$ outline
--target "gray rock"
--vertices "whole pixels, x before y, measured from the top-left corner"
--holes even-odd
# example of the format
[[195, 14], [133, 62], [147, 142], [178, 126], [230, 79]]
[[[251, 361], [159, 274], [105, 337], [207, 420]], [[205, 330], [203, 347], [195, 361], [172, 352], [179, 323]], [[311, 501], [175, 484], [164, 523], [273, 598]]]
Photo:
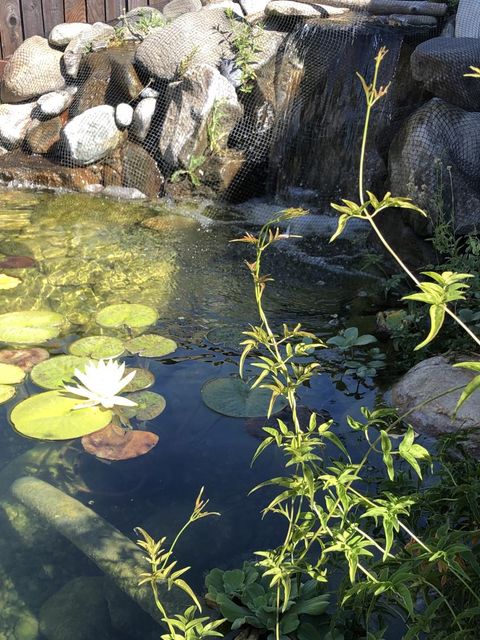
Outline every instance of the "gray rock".
[[295, 0], [273, 0], [266, 5], [265, 10], [265, 15], [275, 17], [316, 18], [328, 18], [329, 16], [342, 14], [348, 11], [348, 9], [331, 7], [327, 5], [317, 4], [309, 4], [293, 1]]
[[207, 125], [214, 112], [219, 123], [220, 130], [217, 144], [222, 148], [226, 148], [229, 134], [243, 114], [243, 108], [239, 103], [234, 87], [215, 67], [207, 64], [201, 64], [186, 72], [182, 81], [170, 87], [167, 96], [168, 106], [158, 144], [158, 148], [163, 161], [172, 168], [181, 165], [187, 167], [190, 157], [202, 155], [208, 147]]
[[102, 105], [88, 110], [77, 116], [67, 123], [62, 132], [61, 141], [68, 156], [74, 163], [84, 166], [95, 162], [109, 155], [120, 143], [124, 139], [124, 135], [117, 127], [115, 119], [115, 109], [107, 105]]
[[12, 105], [6, 104], [0, 105], [0, 144], [6, 148], [11, 149], [20, 145], [23, 141], [31, 121], [31, 116], [36, 104], [36, 102], [18, 105]]
[[240, 5], [232, 0], [217, 0], [219, 1], [206, 5], [203, 10], [221, 9], [226, 10], [226, 9], [231, 11], [235, 14], [242, 18], [245, 16]]
[[92, 25], [90, 30], [81, 33], [70, 41], [63, 55], [63, 60], [66, 74], [72, 78], [76, 78], [80, 67], [81, 60], [84, 54], [92, 50], [92, 44], [98, 40], [104, 40], [114, 36], [115, 32], [113, 27], [103, 23], [99, 22]]
[[125, 128], [129, 127], [132, 122], [134, 110], [129, 104], [125, 103], [120, 103], [116, 108], [115, 113], [115, 117], [116, 123], [119, 128]]
[[245, 15], [251, 15], [265, 10], [265, 8], [269, 2], [269, 0], [239, 0], [242, 8]]
[[[465, 369], [452, 367], [453, 362], [442, 356], [425, 359], [408, 371], [392, 389], [392, 403], [402, 413], [411, 410], [428, 399], [447, 391], [455, 387], [468, 384], [476, 374]], [[462, 406], [454, 418], [455, 409], [461, 393], [461, 389], [447, 394], [430, 402], [409, 415], [407, 420], [417, 432], [436, 437], [450, 433], [457, 433], [480, 426], [480, 394], [474, 393]], [[480, 452], [480, 441], [477, 434], [476, 441], [472, 443], [478, 452]], [[456, 361], [472, 361], [472, 357], [456, 358]]]
[[59, 115], [69, 107], [72, 103], [75, 95], [77, 91], [77, 87], [70, 87], [65, 90], [47, 93], [40, 97], [37, 102], [38, 107], [42, 115], [46, 117], [54, 117]]
[[[415, 112], [404, 124], [391, 146], [389, 156], [390, 189], [393, 193], [411, 198], [419, 206], [425, 209], [435, 224], [437, 213], [436, 208], [433, 204], [434, 196], [443, 198], [447, 216], [453, 201], [455, 210], [453, 222], [457, 233], [468, 233], [480, 227], [480, 113], [470, 113], [435, 98]], [[428, 234], [431, 230], [427, 220], [417, 214], [411, 214], [412, 225], [420, 234]]]
[[42, 120], [34, 119], [29, 126], [25, 136], [25, 143], [30, 152], [36, 154], [45, 154], [49, 153], [60, 139], [60, 136], [63, 125], [62, 121], [60, 117], [54, 117], [47, 120]]
[[213, 9], [208, 11], [204, 10], [183, 15], [167, 26], [152, 33], [138, 47], [135, 58], [135, 63], [147, 76], [172, 81], [176, 75], [181, 61], [189, 59], [191, 68], [196, 64], [205, 63], [217, 66], [222, 58], [227, 58], [231, 56], [231, 50], [225, 34], [231, 32], [231, 22], [222, 9]]
[[91, 32], [92, 30], [92, 26], [85, 23], [62, 23], [55, 26], [50, 33], [48, 38], [50, 45], [58, 47], [65, 47], [69, 44], [71, 40], [84, 33]]
[[90, 640], [94, 638], [101, 640], [114, 640], [115, 635], [110, 620], [107, 602], [103, 594], [103, 578], [95, 577], [78, 577], [69, 582], [55, 594], [42, 606], [40, 614], [40, 629], [43, 635], [49, 640]]
[[144, 141], [148, 134], [157, 105], [157, 100], [154, 98], [143, 98], [137, 105], [134, 111], [131, 129], [131, 135], [139, 141]]
[[47, 39], [39, 36], [33, 36], [23, 42], [13, 55], [5, 67], [1, 89], [1, 101], [11, 103], [16, 103], [30, 100], [48, 92], [64, 88], [65, 80], [62, 74], [61, 66], [62, 52], [50, 47]]
[[460, 0], [457, 11], [456, 17], [455, 36], [458, 38], [463, 38], [467, 37], [474, 38], [480, 38], [480, 5], [478, 0]]
[[202, 4], [201, 0], [172, 0], [167, 3], [163, 9], [163, 14], [168, 20], [173, 20], [184, 14], [192, 12], [200, 11], [202, 8]]
[[126, 187], [120, 186], [107, 186], [102, 190], [102, 195], [108, 197], [125, 200], [135, 200], [146, 199], [146, 195], [135, 188]]
[[480, 111], [480, 81], [473, 78], [467, 78], [463, 75], [468, 72], [470, 66], [480, 67], [480, 38], [451, 38], [439, 37], [430, 39], [420, 44], [415, 50], [411, 58], [411, 68], [414, 79], [420, 81], [426, 89], [434, 95], [450, 103], [471, 111]]
[[140, 98], [155, 98], [155, 99], [159, 97], [160, 93], [159, 91], [151, 87], [147, 87], [142, 90], [140, 94]]

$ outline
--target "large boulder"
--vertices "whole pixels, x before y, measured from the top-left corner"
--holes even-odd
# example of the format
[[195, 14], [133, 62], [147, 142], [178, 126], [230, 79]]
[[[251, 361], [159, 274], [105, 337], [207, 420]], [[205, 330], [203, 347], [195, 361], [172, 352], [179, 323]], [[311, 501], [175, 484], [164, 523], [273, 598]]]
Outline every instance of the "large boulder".
[[113, 27], [101, 22], [91, 25], [90, 29], [82, 32], [70, 41], [63, 55], [63, 61], [66, 74], [72, 78], [77, 78], [82, 58], [85, 54], [92, 50], [95, 43], [102, 41], [108, 42], [109, 39], [115, 36], [115, 31]]
[[114, 107], [102, 105], [90, 109], [70, 120], [62, 131], [61, 143], [68, 160], [77, 165], [85, 166], [95, 162], [109, 155], [124, 140], [124, 133], [119, 130], [116, 124]]
[[165, 27], [155, 30], [145, 38], [138, 48], [135, 57], [135, 64], [142, 73], [151, 78], [171, 81], [178, 74], [181, 63], [187, 61], [190, 68], [201, 63], [217, 66], [222, 58], [231, 56], [231, 49], [226, 35], [231, 32], [232, 24], [223, 9], [213, 9], [184, 14]]
[[55, 117], [47, 120], [40, 120], [36, 119], [32, 121], [26, 133], [25, 140], [25, 144], [30, 152], [36, 154], [47, 154], [51, 152], [59, 141], [62, 128], [64, 124], [61, 117]]
[[9, 103], [17, 103], [32, 99], [46, 93], [64, 88], [65, 84], [65, 79], [62, 73], [62, 52], [50, 47], [47, 39], [39, 36], [32, 36], [23, 42], [13, 55], [5, 67], [1, 89], [1, 101]]
[[11, 149], [21, 144], [32, 119], [32, 113], [36, 106], [36, 102], [17, 105], [4, 104], [0, 105], [0, 144], [7, 149]]
[[265, 6], [265, 15], [271, 17], [294, 18], [327, 18], [333, 15], [345, 13], [349, 9], [331, 7], [319, 4], [310, 4], [299, 2], [295, 0], [273, 0]]
[[72, 22], [74, 23], [62, 23], [55, 26], [50, 33], [48, 39], [50, 44], [56, 47], [65, 48], [73, 39], [82, 34], [92, 32], [92, 26], [88, 24], [79, 22], [79, 23]]
[[[411, 198], [419, 206], [425, 209], [434, 223], [438, 214], [435, 204], [439, 197], [443, 200], [446, 214], [454, 202], [454, 215], [453, 222], [457, 233], [468, 233], [480, 227], [480, 113], [471, 113], [434, 98], [414, 113], [404, 124], [391, 146], [389, 156], [390, 189], [394, 194]], [[412, 224], [419, 233], [430, 233], [431, 227], [425, 219], [417, 214], [412, 214]]]
[[468, 37], [475, 38], [480, 38], [480, 3], [476, 0], [459, 0], [459, 5], [457, 10], [455, 30], [455, 36], [458, 38]]
[[[158, 149], [163, 162], [170, 170], [180, 165], [184, 167], [188, 166], [190, 158], [203, 155], [209, 145], [215, 144], [217, 152], [226, 148], [229, 134], [235, 125], [242, 118], [243, 108], [239, 103], [234, 87], [215, 67], [207, 64], [200, 64], [185, 73], [182, 82], [172, 84], [167, 94], [168, 106], [158, 144]], [[214, 120], [216, 129], [215, 142], [209, 139], [208, 128]]]
[[427, 90], [437, 97], [441, 98], [447, 102], [471, 111], [480, 111], [480, 81], [474, 78], [464, 77], [471, 66], [480, 67], [480, 38], [451, 38], [439, 37], [427, 40], [418, 46], [411, 57], [411, 66], [414, 79], [420, 81]]
[[163, 14], [167, 19], [172, 20], [186, 13], [194, 12], [202, 10], [202, 4], [201, 0], [172, 0], [167, 3], [163, 9]]
[[[466, 369], [452, 367], [453, 362], [442, 356], [427, 358], [409, 370], [392, 389], [392, 404], [402, 413], [415, 409], [408, 416], [407, 420], [417, 432], [436, 437], [451, 433], [460, 433], [480, 426], [480, 393], [474, 393], [462, 406], [455, 416], [455, 409], [461, 394], [461, 390], [447, 392], [451, 389], [466, 385], [471, 381], [476, 374]], [[480, 436], [472, 436], [471, 447], [480, 454]], [[471, 360], [470, 356], [456, 361]], [[422, 406], [421, 405], [431, 398], [435, 398]]]
[[116, 150], [110, 157], [105, 159], [103, 169], [103, 184], [107, 187], [124, 187], [137, 190], [150, 198], [157, 198], [163, 188], [164, 180], [153, 157], [141, 146], [129, 141], [126, 144]]

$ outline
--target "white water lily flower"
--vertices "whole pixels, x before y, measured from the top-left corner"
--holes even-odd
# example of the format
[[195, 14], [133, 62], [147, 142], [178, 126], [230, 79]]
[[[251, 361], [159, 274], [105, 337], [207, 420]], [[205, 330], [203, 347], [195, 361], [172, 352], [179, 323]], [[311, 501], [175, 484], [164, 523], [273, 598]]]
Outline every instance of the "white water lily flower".
[[74, 376], [84, 385], [74, 386], [64, 385], [64, 389], [73, 394], [87, 399], [87, 401], [74, 406], [74, 409], [86, 408], [100, 405], [107, 409], [111, 409], [115, 406], [137, 406], [137, 403], [121, 396], [117, 395], [134, 377], [137, 372], [133, 371], [123, 377], [125, 370], [125, 364], [112, 360], [105, 361], [100, 359], [98, 362], [91, 361], [85, 368], [85, 372], [81, 372], [77, 367], [74, 372]]

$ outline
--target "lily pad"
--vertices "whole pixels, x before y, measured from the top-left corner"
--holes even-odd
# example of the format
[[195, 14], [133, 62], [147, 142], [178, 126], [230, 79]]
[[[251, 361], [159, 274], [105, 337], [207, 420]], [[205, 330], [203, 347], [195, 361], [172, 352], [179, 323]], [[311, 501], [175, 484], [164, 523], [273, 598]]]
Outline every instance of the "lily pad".
[[15, 288], [22, 282], [21, 279], [7, 275], [2, 273], [0, 276], [0, 290], [6, 290]]
[[132, 339], [125, 343], [126, 349], [131, 353], [146, 357], [160, 357], [174, 352], [177, 348], [177, 344], [174, 340], [153, 334], [147, 334]]
[[112, 461], [117, 461], [130, 459], [138, 457], [147, 453], [158, 443], [158, 436], [152, 432], [128, 430], [111, 423], [101, 430], [86, 436], [82, 438], [82, 444], [85, 450], [96, 457]]
[[23, 371], [28, 372], [37, 364], [48, 359], [50, 356], [49, 352], [45, 349], [38, 347], [33, 347], [26, 349], [6, 349], [0, 350], [0, 363], [12, 364], [20, 367]]
[[155, 380], [154, 376], [149, 370], [142, 368], [125, 368], [125, 376], [131, 372], [135, 370], [136, 374], [130, 383], [122, 390], [122, 394], [126, 392], [133, 392], [140, 391], [146, 389], [150, 387], [154, 384]]
[[25, 376], [25, 372], [19, 367], [15, 365], [11, 364], [0, 363], [0, 384], [5, 385], [21, 383]]
[[0, 404], [2, 404], [6, 402], [12, 398], [15, 395], [16, 391], [15, 387], [13, 386], [8, 385], [0, 384]]
[[242, 328], [234, 326], [222, 326], [220, 327], [216, 327], [210, 330], [207, 334], [207, 340], [213, 344], [221, 346], [233, 351], [241, 352], [243, 348], [240, 344], [246, 337], [243, 332]]
[[109, 305], [97, 313], [96, 318], [97, 323], [104, 327], [116, 327], [127, 326], [132, 328], [145, 327], [155, 323], [158, 318], [157, 312], [152, 308], [142, 304], [124, 303], [120, 304]]
[[[267, 415], [272, 393], [269, 389], [251, 388], [250, 384], [237, 377], [225, 377], [209, 380], [203, 385], [201, 393], [204, 403], [211, 409], [223, 415], [246, 418], [261, 417]], [[287, 401], [282, 398], [277, 398], [274, 404], [273, 413], [277, 413], [287, 405]]]
[[24, 311], [22, 312], [13, 312], [0, 315], [0, 341], [13, 344], [31, 344], [42, 343], [59, 335], [61, 327], [64, 321], [63, 317], [59, 314], [49, 311]]
[[146, 391], [140, 391], [128, 394], [128, 399], [133, 401], [138, 405], [135, 407], [124, 407], [123, 410], [124, 414], [129, 418], [135, 417], [139, 420], [152, 420], [161, 414], [164, 410], [166, 406], [165, 398], [161, 395], [154, 392]]
[[27, 437], [43, 440], [66, 440], [81, 437], [102, 429], [111, 421], [112, 412], [98, 407], [79, 409], [74, 408], [78, 403], [78, 398], [71, 398], [62, 391], [54, 390], [32, 396], [16, 405], [12, 411], [10, 418], [16, 430], [21, 434]]
[[123, 354], [125, 350], [123, 343], [117, 338], [105, 336], [89, 336], [78, 340], [71, 344], [68, 351], [73, 355], [78, 356], [87, 357], [95, 359], [103, 359], [116, 358]]
[[74, 371], [77, 367], [82, 371], [90, 359], [71, 355], [59, 355], [40, 363], [33, 367], [31, 373], [31, 377], [34, 383], [38, 386], [47, 389], [59, 389], [63, 388], [64, 384], [72, 382], [74, 375]]

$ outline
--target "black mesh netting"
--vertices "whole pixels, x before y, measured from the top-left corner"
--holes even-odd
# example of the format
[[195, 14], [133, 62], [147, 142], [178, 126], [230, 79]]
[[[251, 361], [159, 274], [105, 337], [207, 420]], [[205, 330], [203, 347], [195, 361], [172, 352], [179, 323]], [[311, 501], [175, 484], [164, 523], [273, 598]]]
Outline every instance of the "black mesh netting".
[[[387, 180], [388, 153], [392, 140], [406, 118], [429, 97], [424, 88], [432, 91], [432, 81], [411, 77], [410, 56], [416, 45], [438, 33], [435, 19], [426, 26], [404, 26], [404, 16], [369, 16], [361, 12], [317, 9], [318, 17], [252, 15], [241, 18], [241, 4], [225, 3], [236, 10], [213, 4], [200, 8], [200, 0], [176, 0], [175, 15], [163, 15], [152, 8], [138, 9], [109, 25], [98, 24], [74, 35], [53, 33], [50, 40], [32, 37], [17, 50], [6, 69], [0, 108], [0, 144], [6, 152], [0, 159], [0, 179], [18, 184], [27, 183], [99, 191], [105, 187], [136, 189], [150, 197], [196, 193], [238, 201], [261, 193], [288, 202], [314, 202], [320, 206], [340, 197], [355, 196], [359, 147], [365, 105], [356, 72], [371, 78], [374, 57], [381, 45], [390, 49], [380, 77], [381, 84], [392, 83], [388, 95], [375, 111], [367, 164], [367, 181], [375, 189], [382, 190]], [[480, 40], [471, 49], [475, 64]], [[449, 159], [461, 155], [452, 150]]]

